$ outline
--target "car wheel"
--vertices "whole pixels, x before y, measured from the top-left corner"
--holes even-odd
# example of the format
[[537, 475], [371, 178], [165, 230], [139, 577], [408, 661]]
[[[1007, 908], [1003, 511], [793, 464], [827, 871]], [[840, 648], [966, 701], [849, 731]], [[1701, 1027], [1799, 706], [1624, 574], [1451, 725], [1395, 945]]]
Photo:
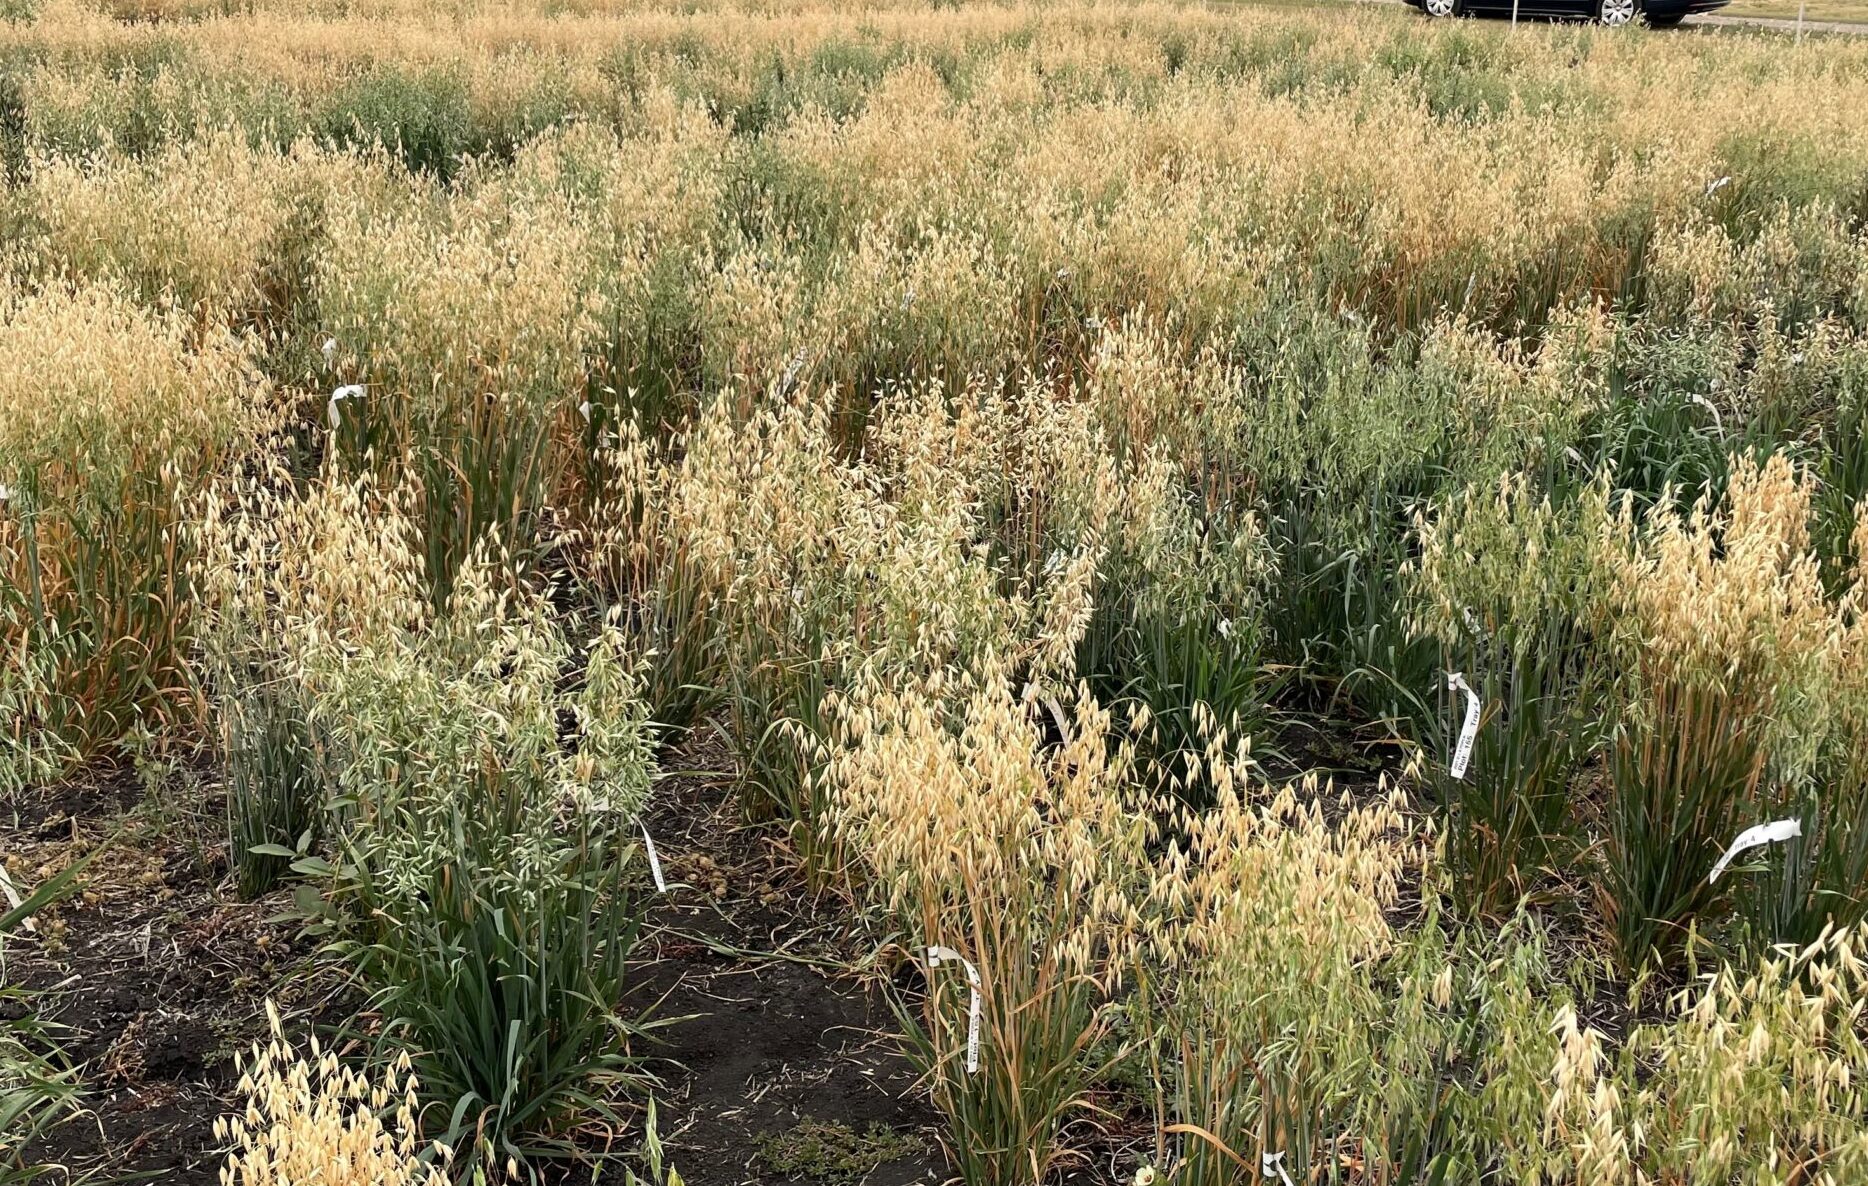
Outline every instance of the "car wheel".
[[1601, 25], [1609, 27], [1623, 27], [1632, 22], [1636, 13], [1636, 0], [1599, 0], [1598, 20]]
[[1458, 15], [1460, 5], [1459, 0], [1422, 0], [1422, 8], [1426, 15], [1432, 18], [1446, 18]]

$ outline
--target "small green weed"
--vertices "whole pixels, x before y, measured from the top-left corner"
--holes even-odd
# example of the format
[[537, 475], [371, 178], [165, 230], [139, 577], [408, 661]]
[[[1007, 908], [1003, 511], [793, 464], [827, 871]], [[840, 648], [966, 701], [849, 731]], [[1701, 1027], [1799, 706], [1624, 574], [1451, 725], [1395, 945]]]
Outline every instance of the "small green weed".
[[833, 1186], [858, 1183], [884, 1164], [924, 1152], [921, 1140], [896, 1131], [880, 1121], [872, 1121], [860, 1132], [841, 1122], [806, 1118], [788, 1131], [763, 1134], [757, 1140], [760, 1161], [775, 1174], [804, 1178]]

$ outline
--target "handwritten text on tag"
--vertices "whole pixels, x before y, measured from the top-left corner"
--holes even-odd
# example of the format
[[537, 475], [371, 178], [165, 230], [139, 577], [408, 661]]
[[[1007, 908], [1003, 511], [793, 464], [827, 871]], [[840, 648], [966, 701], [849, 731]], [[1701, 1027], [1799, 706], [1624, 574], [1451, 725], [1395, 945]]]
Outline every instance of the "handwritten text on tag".
[[1709, 878], [1709, 883], [1715, 882], [1731, 862], [1742, 852], [1750, 848], [1790, 839], [1801, 835], [1800, 820], [1795, 817], [1754, 826], [1739, 833], [1732, 843], [1714, 866]]
[[1478, 695], [1464, 679], [1462, 673], [1454, 672], [1447, 676], [1449, 690], [1463, 690], [1467, 699], [1466, 714], [1449, 767], [1449, 776], [1455, 780], [1462, 780], [1468, 768], [1481, 717], [1482, 703]]

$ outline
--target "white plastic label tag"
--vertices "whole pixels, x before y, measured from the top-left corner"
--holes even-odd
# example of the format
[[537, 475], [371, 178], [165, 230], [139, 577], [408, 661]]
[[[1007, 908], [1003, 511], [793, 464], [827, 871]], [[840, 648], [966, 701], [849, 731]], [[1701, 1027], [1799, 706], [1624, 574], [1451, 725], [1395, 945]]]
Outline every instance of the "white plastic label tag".
[[[24, 904], [23, 899], [8, 874], [4, 865], [0, 863], [0, 896], [3, 896], [9, 909], [18, 909]], [[23, 929], [30, 932], [37, 932], [36, 920], [29, 916], [23, 920]]]
[[781, 397], [790, 395], [808, 360], [808, 351], [801, 347], [789, 359], [779, 381], [778, 392]]
[[930, 969], [936, 968], [945, 962], [957, 962], [962, 965], [969, 981], [970, 991], [966, 1061], [966, 1073], [977, 1073], [979, 1058], [979, 1038], [981, 1007], [981, 981], [975, 966], [954, 949], [936, 945], [927, 948], [927, 962]]
[[1282, 1163], [1285, 1153], [1281, 1151], [1277, 1153], [1261, 1153], [1261, 1177], [1269, 1179], [1274, 1171], [1284, 1186], [1294, 1186], [1292, 1180], [1283, 1167]]
[[365, 393], [364, 386], [352, 384], [339, 387], [333, 391], [328, 404], [328, 409], [330, 426], [334, 429], [339, 426], [340, 420], [338, 404], [345, 399], [361, 399]]
[[1715, 882], [1733, 860], [1742, 852], [1750, 848], [1790, 839], [1801, 834], [1800, 819], [1791, 818], [1754, 826], [1739, 833], [1732, 843], [1714, 866], [1709, 878], [1709, 883]]
[[658, 892], [666, 893], [667, 889], [661, 864], [656, 846], [645, 824], [638, 821], [639, 827], [645, 842], [646, 853], [650, 864], [650, 869], [654, 883]]
[[1464, 679], [1462, 673], [1454, 672], [1447, 676], [1449, 690], [1464, 691], [1467, 699], [1466, 715], [1449, 766], [1449, 776], [1455, 780], [1462, 780], [1468, 768], [1474, 743], [1480, 722], [1482, 703], [1478, 695]]
[[1047, 696], [1043, 699], [1045, 706], [1050, 714], [1056, 727], [1060, 738], [1063, 742], [1068, 743], [1072, 735], [1063, 708], [1054, 697]]

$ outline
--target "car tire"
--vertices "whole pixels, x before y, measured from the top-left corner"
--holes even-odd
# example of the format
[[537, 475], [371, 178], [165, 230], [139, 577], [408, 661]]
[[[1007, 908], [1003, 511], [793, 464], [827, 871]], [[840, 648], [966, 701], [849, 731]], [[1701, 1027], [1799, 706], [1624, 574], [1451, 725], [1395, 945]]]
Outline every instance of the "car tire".
[[1422, 12], [1431, 19], [1444, 19], [1459, 16], [1463, 9], [1463, 0], [1420, 0]]
[[1597, 11], [1597, 23], [1605, 27], [1620, 28], [1632, 23], [1638, 14], [1638, 0], [1598, 0]]
[[1673, 13], [1669, 14], [1648, 14], [1645, 19], [1648, 26], [1657, 29], [1670, 29], [1679, 26], [1683, 19], [1685, 14], [1681, 13]]

